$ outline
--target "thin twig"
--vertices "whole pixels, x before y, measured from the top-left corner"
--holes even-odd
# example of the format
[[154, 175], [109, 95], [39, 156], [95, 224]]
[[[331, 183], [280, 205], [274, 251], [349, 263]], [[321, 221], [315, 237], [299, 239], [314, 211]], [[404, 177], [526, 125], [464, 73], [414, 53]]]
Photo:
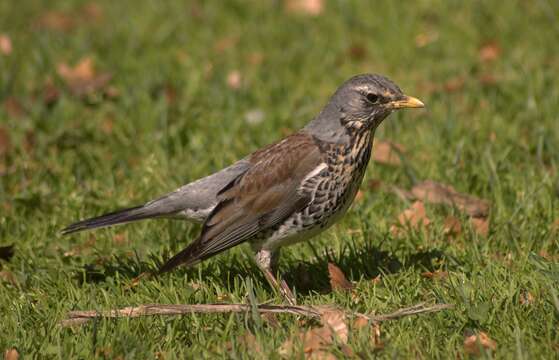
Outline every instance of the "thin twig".
[[[120, 309], [101, 311], [70, 311], [67, 318], [61, 322], [61, 326], [66, 327], [76, 325], [80, 325], [96, 318], [116, 318], [125, 317], [130, 318], [143, 316], [160, 315], [179, 315], [197, 313], [237, 313], [248, 312], [252, 309], [252, 305], [246, 304], [209, 304], [179, 305], [168, 304], [148, 304], [135, 307], [128, 307]], [[369, 315], [358, 313], [353, 313], [353, 316], [364, 317], [374, 322], [386, 321], [417, 314], [433, 312], [451, 308], [454, 305], [446, 304], [437, 304], [430, 306], [425, 306], [425, 302], [409, 307], [400, 309], [393, 313], [382, 315]], [[319, 307], [315, 307], [298, 305], [278, 305], [263, 304], [255, 306], [260, 313], [284, 313], [314, 318], [321, 318], [322, 312]]]
[[452, 304], [435, 304], [430, 306], [426, 306], [426, 303], [420, 303], [410, 307], [404, 308], [399, 309], [393, 313], [377, 315], [369, 315], [358, 313], [354, 314], [359, 317], [364, 317], [368, 319], [373, 322], [379, 322], [397, 319], [402, 317], [414, 315], [419, 314], [435, 312], [447, 309], [451, 309], [455, 306]]

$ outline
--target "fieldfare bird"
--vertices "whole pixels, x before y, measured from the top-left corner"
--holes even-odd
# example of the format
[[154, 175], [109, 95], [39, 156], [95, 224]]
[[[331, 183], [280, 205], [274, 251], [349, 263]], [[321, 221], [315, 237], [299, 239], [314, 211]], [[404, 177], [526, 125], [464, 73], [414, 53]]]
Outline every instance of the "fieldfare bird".
[[173, 192], [145, 204], [74, 223], [63, 230], [63, 234], [153, 218], [179, 218], [203, 223], [199, 237], [163, 265], [158, 273], [165, 273], [180, 265], [191, 266], [244, 242], [249, 242], [255, 253], [256, 262], [270, 284], [291, 304], [295, 304], [295, 298], [288, 285], [273, 273], [278, 259], [280, 247], [312, 238], [332, 225], [344, 214], [352, 202], [362, 181], [371, 153], [375, 130], [384, 119], [395, 110], [405, 108], [420, 108], [425, 106], [419, 99], [404, 95], [400, 88], [387, 78], [379, 75], [364, 74], [353, 77], [340, 86], [320, 113], [302, 129], [280, 141], [260, 149], [218, 172], [183, 186]]

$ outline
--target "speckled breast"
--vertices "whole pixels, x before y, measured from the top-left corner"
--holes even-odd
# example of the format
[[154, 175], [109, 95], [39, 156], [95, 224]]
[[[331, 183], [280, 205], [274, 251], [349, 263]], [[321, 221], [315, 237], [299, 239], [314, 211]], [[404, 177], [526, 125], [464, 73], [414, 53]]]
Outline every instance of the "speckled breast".
[[309, 238], [323, 231], [336, 222], [347, 210], [353, 201], [364, 176], [371, 153], [373, 135], [368, 130], [358, 136], [347, 146], [336, 144], [323, 144], [323, 150], [327, 154], [326, 158], [327, 167], [301, 185], [302, 190], [311, 194], [312, 200], [309, 205], [293, 215], [280, 225], [269, 231], [261, 237], [260, 247], [270, 249], [274, 249], [278, 247], [292, 244]]

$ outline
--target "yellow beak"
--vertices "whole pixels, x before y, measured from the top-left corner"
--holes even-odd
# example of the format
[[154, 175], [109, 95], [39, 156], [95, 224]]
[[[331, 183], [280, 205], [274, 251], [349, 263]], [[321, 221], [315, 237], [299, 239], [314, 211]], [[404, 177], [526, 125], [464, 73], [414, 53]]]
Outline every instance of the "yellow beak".
[[424, 103], [419, 100], [419, 99], [409, 96], [405, 96], [401, 99], [397, 100], [387, 103], [389, 107], [394, 109], [409, 108], [421, 108], [425, 107]]

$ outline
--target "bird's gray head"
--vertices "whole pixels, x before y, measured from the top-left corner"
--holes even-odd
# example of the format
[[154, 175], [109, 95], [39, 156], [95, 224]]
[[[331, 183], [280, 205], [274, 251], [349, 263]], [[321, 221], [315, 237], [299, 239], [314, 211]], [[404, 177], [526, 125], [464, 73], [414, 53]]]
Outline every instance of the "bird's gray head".
[[393, 110], [404, 108], [416, 108], [424, 106], [422, 102], [415, 98], [404, 95], [400, 88], [389, 79], [380, 75], [365, 74], [355, 76], [348, 80], [338, 88], [320, 114], [303, 129], [322, 140], [331, 141], [342, 141], [356, 132], [374, 130]]

